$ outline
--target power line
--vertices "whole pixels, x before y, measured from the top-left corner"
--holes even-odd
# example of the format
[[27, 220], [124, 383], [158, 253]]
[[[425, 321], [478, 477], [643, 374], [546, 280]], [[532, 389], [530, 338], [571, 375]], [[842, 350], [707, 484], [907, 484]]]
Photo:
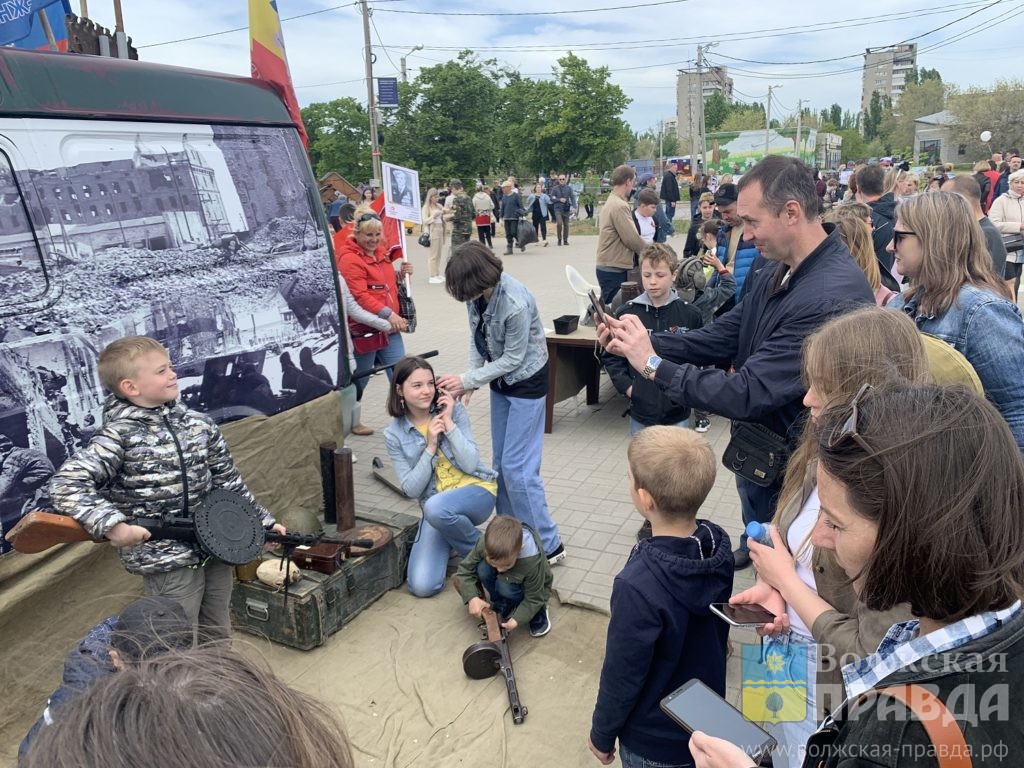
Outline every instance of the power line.
[[588, 8], [568, 10], [536, 12], [529, 11], [513, 12], [457, 12], [435, 11], [419, 11], [379, 8], [379, 12], [413, 15], [443, 16], [498, 17], [549, 16], [599, 12], [619, 10], [633, 10], [637, 8], [671, 5], [688, 2], [691, 0], [657, 0], [653, 2], [641, 3], [630, 5], [612, 6], [596, 8]]
[[391, 58], [386, 48], [383, 44], [383, 41], [374, 21], [372, 12], [370, 12], [369, 17], [370, 23], [376, 36], [380, 47], [383, 50], [386, 57], [389, 62], [396, 71], [400, 71], [400, 69]]
[[[1024, 12], [1021, 6], [1017, 6], [977, 25], [919, 50], [919, 55], [943, 48], [991, 28], [993, 24], [1011, 18]], [[864, 71], [861, 66], [815, 73], [766, 73], [739, 68], [732, 66], [729, 71], [749, 77], [760, 79], [786, 79], [793, 80], [814, 79]], [[716, 58], [720, 58], [721, 54], [715, 54]]]
[[[791, 26], [731, 32], [710, 33], [695, 37], [650, 38], [587, 43], [573, 43], [503, 46], [492, 46], [469, 44], [450, 46], [427, 46], [428, 49], [440, 51], [461, 51], [468, 47], [476, 51], [511, 51], [531, 53], [572, 50], [619, 50], [628, 49], [641, 45], [664, 44], [683, 44], [699, 42], [706, 40], [729, 40], [733, 38], [744, 40], [807, 34], [861, 26], [875, 25], [882, 21], [896, 21], [933, 15], [941, 15], [966, 8], [987, 5], [989, 0], [977, 2], [958, 3], [950, 5], [902, 11], [868, 17], [856, 17], [801, 25], [801, 29], [795, 30]], [[389, 45], [396, 50], [410, 47], [404, 44]]]
[[[774, 66], [803, 65], [827, 63], [848, 59], [864, 57], [862, 52], [841, 56], [835, 56], [825, 59], [788, 62], [776, 62], [752, 60], [729, 56], [724, 54], [716, 54], [721, 58], [747, 63]], [[1005, 1], [1006, 0], [997, 0], [929, 31], [910, 37], [898, 42], [892, 45], [902, 45], [923, 38], [986, 10]]]
[[[240, 31], [244, 31], [249, 29], [248, 25], [245, 26], [194, 36], [148, 44], [134, 46], [138, 49], [150, 48], [213, 37]], [[281, 22], [299, 19], [357, 5], [359, 2], [352, 2], [288, 17], [281, 17]], [[378, 2], [389, 0], [376, 0]]]

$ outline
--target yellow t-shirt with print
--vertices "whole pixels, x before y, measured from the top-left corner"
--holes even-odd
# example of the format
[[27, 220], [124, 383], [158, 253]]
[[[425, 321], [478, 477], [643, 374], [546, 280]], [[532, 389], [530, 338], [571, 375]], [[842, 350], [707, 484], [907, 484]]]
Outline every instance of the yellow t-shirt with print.
[[[496, 496], [497, 490], [497, 482], [484, 480], [463, 472], [448, 460], [442, 451], [438, 450], [436, 454], [437, 462], [435, 466], [436, 489], [439, 493], [474, 485], [480, 486]], [[429, 424], [416, 427], [418, 431], [426, 438]]]

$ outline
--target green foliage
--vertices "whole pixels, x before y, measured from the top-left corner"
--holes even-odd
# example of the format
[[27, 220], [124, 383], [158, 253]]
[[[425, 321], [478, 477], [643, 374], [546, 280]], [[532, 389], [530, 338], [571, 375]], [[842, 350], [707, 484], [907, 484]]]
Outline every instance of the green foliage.
[[355, 184], [362, 180], [369, 179], [372, 174], [370, 150], [369, 119], [365, 107], [352, 98], [343, 98], [328, 102], [311, 104], [300, 111], [309, 136], [309, 154], [311, 163], [318, 178], [333, 169]]
[[705, 100], [704, 109], [705, 124], [707, 132], [716, 132], [721, 128], [732, 111], [732, 107], [720, 92], [715, 91]]
[[[909, 154], [908, 148], [913, 147], [915, 128], [915, 120], [921, 117], [939, 112], [945, 108], [947, 88], [939, 77], [930, 76], [919, 81], [916, 77], [912, 83], [908, 77], [908, 83], [898, 101], [885, 110], [878, 128], [877, 134], [887, 148], [887, 153], [891, 151]], [[938, 74], [935, 70], [925, 70], [921, 72], [934, 72]]]
[[829, 114], [828, 121], [832, 123], [838, 130], [844, 127], [849, 127], [843, 125], [843, 111], [841, 107], [838, 103], [833, 103], [829, 109]]
[[765, 129], [765, 108], [759, 103], [750, 104], [734, 103], [728, 116], [720, 127], [719, 131], [732, 132], [761, 129]]
[[[948, 109], [955, 115], [957, 123], [953, 128], [954, 145], [965, 144], [968, 158], [976, 159], [987, 158], [992, 152], [1024, 146], [1024, 80], [1018, 79], [996, 81], [994, 87], [986, 89], [974, 88], [951, 94]], [[986, 130], [992, 133], [992, 140], [987, 145], [980, 141], [980, 134]]]
[[[465, 49], [452, 61], [422, 69], [413, 82], [399, 84], [399, 109], [382, 110], [382, 157], [386, 161], [418, 169], [424, 185], [444, 182], [455, 176], [468, 180], [480, 176], [514, 173], [523, 178], [550, 170], [573, 171], [614, 166], [626, 158], [631, 134], [621, 116], [630, 100], [611, 80], [608, 68], [591, 68], [586, 61], [570, 53], [559, 60], [550, 80], [531, 80]], [[311, 137], [310, 155], [319, 173], [334, 169], [355, 180], [371, 177], [368, 117], [365, 108], [350, 98], [327, 104], [314, 104], [302, 111]], [[664, 152], [675, 152], [675, 137], [665, 135]], [[343, 145], [336, 138], [351, 134], [360, 138]], [[345, 109], [330, 106], [345, 102]]]
[[854, 128], [839, 129], [838, 135], [842, 136], [841, 157], [843, 162], [851, 160], [857, 161], [865, 159], [870, 156], [867, 152], [867, 143], [861, 135], [858, 129]]
[[593, 68], [583, 59], [570, 53], [558, 60], [553, 74], [561, 97], [557, 115], [545, 126], [553, 141], [554, 155], [548, 165], [571, 171], [581, 171], [588, 167], [611, 167], [623, 161], [630, 134], [628, 126], [620, 116], [631, 101], [620, 87], [610, 82], [610, 70], [606, 67]]
[[888, 98], [883, 96], [880, 92], [876, 90], [872, 94], [869, 106], [864, 115], [864, 137], [869, 140], [876, 138], [879, 134], [884, 112], [887, 106], [891, 108]]
[[385, 160], [418, 169], [424, 185], [443, 182], [453, 177], [470, 179], [490, 169], [496, 146], [500, 146], [497, 116], [502, 94], [497, 81], [501, 74], [493, 60], [480, 61], [471, 51], [462, 51], [456, 60], [421, 69], [415, 81], [400, 91], [400, 104], [404, 102], [388, 131], [387, 151], [382, 154]]

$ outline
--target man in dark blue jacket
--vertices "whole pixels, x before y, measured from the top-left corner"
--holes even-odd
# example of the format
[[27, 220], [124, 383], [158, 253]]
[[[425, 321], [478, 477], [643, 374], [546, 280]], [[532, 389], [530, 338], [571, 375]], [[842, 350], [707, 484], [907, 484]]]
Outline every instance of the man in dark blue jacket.
[[[746, 237], [753, 240], [764, 259], [764, 265], [749, 276], [746, 294], [740, 303], [709, 326], [681, 335], [649, 334], [638, 320], [626, 316], [599, 328], [601, 341], [608, 351], [626, 357], [637, 371], [659, 383], [668, 393], [694, 407], [741, 421], [757, 423], [786, 438], [792, 447], [798, 442], [805, 390], [801, 375], [801, 349], [804, 338], [833, 316], [874, 301], [866, 279], [836, 231], [826, 230], [817, 219], [818, 203], [811, 169], [792, 157], [771, 156], [754, 165], [739, 184], [738, 213]], [[744, 523], [771, 520], [781, 486], [781, 480], [766, 488], [736, 476]], [[750, 562], [744, 535], [735, 554], [737, 568], [746, 567]], [[698, 368], [725, 359], [733, 360], [734, 372]]]

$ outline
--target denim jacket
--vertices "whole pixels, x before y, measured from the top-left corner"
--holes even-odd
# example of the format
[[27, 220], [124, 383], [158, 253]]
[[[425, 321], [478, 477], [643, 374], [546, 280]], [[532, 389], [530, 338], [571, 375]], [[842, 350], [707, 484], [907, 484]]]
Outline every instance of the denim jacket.
[[979, 377], [987, 397], [999, 410], [1008, 424], [1020, 449], [1024, 453], [1024, 323], [1019, 309], [1006, 299], [972, 285], [964, 285], [953, 305], [941, 317], [919, 315], [916, 297], [908, 301], [902, 294], [893, 298], [886, 307], [904, 310], [915, 321], [919, 330], [933, 335], [952, 345], [971, 363]]
[[[435, 468], [437, 463], [437, 455], [431, 455], [426, 450], [426, 439], [407, 417], [395, 418], [385, 430], [384, 437], [389, 456], [398, 477], [403, 493], [410, 498], [418, 498], [421, 503], [437, 493]], [[481, 462], [478, 448], [472, 437], [468, 412], [461, 403], [455, 402], [452, 418], [455, 428], [439, 437], [438, 450], [458, 469], [481, 480], [492, 481], [497, 480], [497, 473]]]
[[475, 301], [466, 302], [470, 326], [470, 342], [469, 357], [471, 369], [461, 376], [464, 389], [476, 389], [501, 377], [508, 386], [529, 378], [540, 370], [548, 360], [544, 328], [532, 293], [520, 282], [504, 272], [491, 296], [483, 316], [490, 362], [483, 359], [472, 338], [480, 317]]

